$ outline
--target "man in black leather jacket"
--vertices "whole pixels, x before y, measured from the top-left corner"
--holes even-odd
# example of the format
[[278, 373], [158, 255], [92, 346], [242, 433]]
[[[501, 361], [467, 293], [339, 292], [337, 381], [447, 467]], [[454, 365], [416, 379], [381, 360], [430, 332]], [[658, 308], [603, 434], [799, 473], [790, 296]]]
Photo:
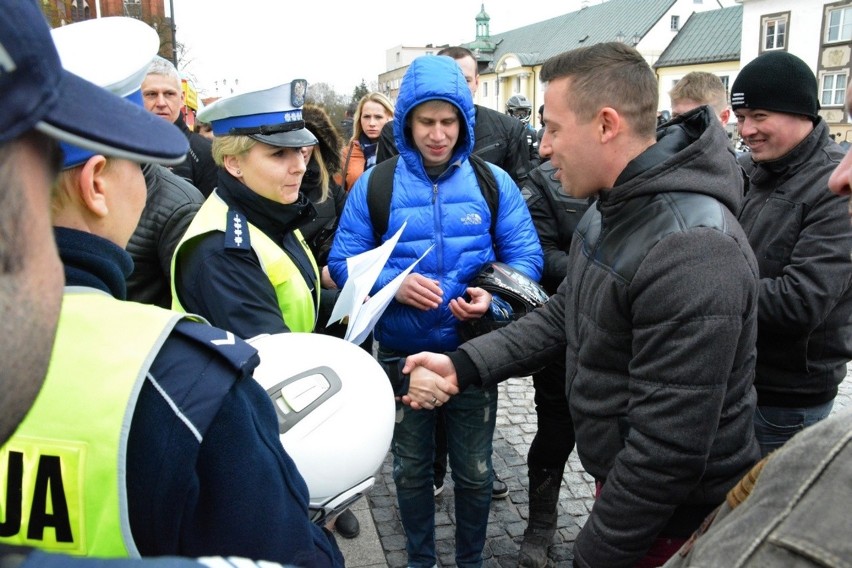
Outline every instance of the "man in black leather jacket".
[[160, 165], [146, 164], [143, 168], [147, 190], [146, 204], [139, 222], [126, 248], [133, 260], [134, 268], [127, 280], [127, 300], [156, 305], [167, 309], [171, 307], [171, 292], [170, 277], [171, 261], [175, 248], [204, 200], [203, 195], [191, 184]]
[[[532, 374], [537, 422], [537, 429], [527, 456], [529, 483], [529, 516], [519, 554], [518, 565], [527, 568], [544, 568], [549, 560], [547, 554], [557, 526], [559, 493], [565, 466], [575, 441], [573, 427], [565, 391], [565, 366], [562, 358], [556, 358], [543, 369]], [[550, 295], [554, 294], [567, 273], [569, 251], [575, 229], [590, 205], [590, 199], [579, 199], [568, 195], [562, 187], [555, 167], [547, 160], [540, 166], [533, 169], [523, 184], [522, 191], [539, 237], [544, 254], [545, 263], [541, 283]]]
[[191, 183], [206, 197], [215, 189], [217, 182], [218, 168], [213, 160], [211, 141], [200, 134], [190, 131], [181, 114], [183, 95], [180, 76], [173, 64], [158, 55], [152, 62], [142, 86], [143, 103], [146, 109], [177, 126], [189, 141], [190, 148], [186, 158], [183, 162], [171, 168], [174, 173]]

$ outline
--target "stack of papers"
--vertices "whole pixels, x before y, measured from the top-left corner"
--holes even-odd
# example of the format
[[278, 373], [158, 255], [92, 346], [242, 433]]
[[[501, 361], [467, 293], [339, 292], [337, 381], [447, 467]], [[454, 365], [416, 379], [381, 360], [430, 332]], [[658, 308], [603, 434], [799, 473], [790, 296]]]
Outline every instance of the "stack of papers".
[[369, 294], [391, 254], [407, 224], [406, 221], [392, 238], [388, 240], [379, 247], [347, 259], [348, 279], [337, 299], [328, 323], [335, 323], [348, 316], [348, 324], [344, 339], [356, 344], [362, 343], [373, 329], [381, 316], [394, 297], [405, 278], [412, 270], [432, 249], [434, 245], [430, 246], [421, 256], [373, 296]]

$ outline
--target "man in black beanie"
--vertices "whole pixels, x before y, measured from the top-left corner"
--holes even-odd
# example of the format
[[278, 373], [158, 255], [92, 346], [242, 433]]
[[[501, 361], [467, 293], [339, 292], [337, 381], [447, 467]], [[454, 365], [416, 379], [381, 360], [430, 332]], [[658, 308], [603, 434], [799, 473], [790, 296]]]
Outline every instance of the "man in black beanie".
[[767, 52], [743, 67], [732, 87], [731, 104], [738, 121], [738, 132], [751, 151], [742, 155], [739, 160], [750, 180], [739, 218], [757, 258], [760, 272], [759, 315], [755, 385], [759, 397], [754, 428], [764, 456], [804, 428], [829, 415], [852, 352], [852, 234], [845, 199], [828, 191], [828, 178], [843, 156], [841, 148], [831, 140], [824, 120], [820, 117], [816, 77], [804, 61], [786, 52]]

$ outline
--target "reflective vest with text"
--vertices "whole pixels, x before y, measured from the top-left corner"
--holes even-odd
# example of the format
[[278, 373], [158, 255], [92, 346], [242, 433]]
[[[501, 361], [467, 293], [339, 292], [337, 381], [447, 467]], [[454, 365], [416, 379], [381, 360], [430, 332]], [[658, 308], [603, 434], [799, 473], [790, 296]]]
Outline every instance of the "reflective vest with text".
[[0, 543], [25, 546], [73, 555], [103, 557], [139, 557], [130, 529], [125, 480], [125, 461], [129, 430], [138, 395], [153, 360], [176, 323], [185, 316], [153, 306], [121, 301], [99, 291], [87, 288], [66, 288], [50, 363], [44, 383], [31, 409], [13, 436], [0, 451]]

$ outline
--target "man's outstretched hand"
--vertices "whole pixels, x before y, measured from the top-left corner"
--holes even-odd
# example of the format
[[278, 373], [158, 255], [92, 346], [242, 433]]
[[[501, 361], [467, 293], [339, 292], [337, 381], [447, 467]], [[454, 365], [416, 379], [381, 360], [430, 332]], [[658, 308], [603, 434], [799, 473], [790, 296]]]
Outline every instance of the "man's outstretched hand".
[[433, 409], [446, 403], [452, 395], [458, 394], [459, 390], [455, 369], [450, 359], [446, 355], [428, 352], [423, 352], [408, 356], [402, 372], [410, 374], [409, 392], [402, 397], [402, 402], [414, 409]]

